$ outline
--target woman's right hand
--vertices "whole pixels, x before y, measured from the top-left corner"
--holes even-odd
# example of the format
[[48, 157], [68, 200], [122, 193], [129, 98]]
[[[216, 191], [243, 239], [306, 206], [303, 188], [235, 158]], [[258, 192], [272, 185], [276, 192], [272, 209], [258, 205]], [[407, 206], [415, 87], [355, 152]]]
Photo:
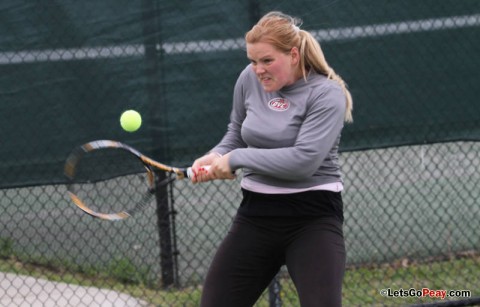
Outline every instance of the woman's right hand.
[[192, 166], [191, 167], [194, 174], [194, 175], [191, 179], [192, 183], [195, 183], [208, 181], [213, 179], [213, 177], [209, 174], [208, 170], [205, 170], [205, 166], [209, 166], [212, 165], [215, 160], [220, 158], [221, 156], [220, 154], [213, 152], [211, 152], [195, 160]]

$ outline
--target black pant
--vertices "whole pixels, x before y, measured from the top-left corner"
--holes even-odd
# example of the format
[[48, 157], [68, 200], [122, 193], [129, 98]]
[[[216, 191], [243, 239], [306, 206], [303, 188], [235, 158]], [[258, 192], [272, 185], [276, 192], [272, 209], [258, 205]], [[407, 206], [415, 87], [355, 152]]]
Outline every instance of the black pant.
[[335, 218], [271, 217], [249, 217], [237, 215], [229, 232], [217, 251], [205, 280], [201, 302], [201, 307], [246, 307], [253, 306], [259, 297], [279, 270], [281, 266], [285, 264], [298, 292], [300, 302], [303, 307], [341, 306], [341, 297], [342, 283], [345, 267], [345, 251], [342, 227], [342, 223]]

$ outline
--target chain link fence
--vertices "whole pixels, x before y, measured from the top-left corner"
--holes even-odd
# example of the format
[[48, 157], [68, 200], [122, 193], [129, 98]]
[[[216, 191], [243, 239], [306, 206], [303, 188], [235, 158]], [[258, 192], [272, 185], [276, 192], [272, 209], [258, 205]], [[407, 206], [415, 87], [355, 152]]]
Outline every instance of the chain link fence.
[[[137, 215], [120, 222], [101, 221], [86, 215], [72, 204], [66, 192], [63, 163], [72, 148], [93, 139], [113, 139], [125, 142], [161, 162], [184, 166], [217, 143], [227, 127], [234, 81], [247, 62], [242, 36], [261, 15], [270, 10], [279, 10], [304, 18], [303, 28], [311, 31], [320, 42], [332, 66], [347, 80], [354, 99], [354, 123], [345, 127], [340, 156], [345, 182], [344, 200], [347, 265], [343, 293], [343, 306], [397, 306], [454, 302], [458, 305], [480, 305], [480, 142], [480, 92], [478, 85], [480, 78], [480, 6], [477, 1], [391, 1], [381, 4], [372, 0], [345, 2], [300, 1], [295, 4], [270, 1], [246, 1], [234, 4], [211, 1], [189, 1], [188, 5], [165, 1], [33, 2], [11, 0], [0, 3], [0, 109], [2, 138], [0, 156], [0, 306], [198, 306], [204, 277], [216, 248], [228, 230], [241, 198], [239, 186], [241, 171], [236, 180], [193, 185], [187, 181], [174, 181], [163, 187], [161, 197]], [[255, 306], [300, 306], [286, 267], [282, 269]], [[138, 109], [145, 119], [140, 131], [129, 135], [119, 128], [118, 117], [124, 109]]]

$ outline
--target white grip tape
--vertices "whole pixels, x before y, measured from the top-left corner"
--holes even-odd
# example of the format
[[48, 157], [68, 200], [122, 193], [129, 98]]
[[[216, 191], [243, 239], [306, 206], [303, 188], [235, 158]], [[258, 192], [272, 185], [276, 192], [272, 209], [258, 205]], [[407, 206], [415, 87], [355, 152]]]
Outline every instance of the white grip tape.
[[[192, 169], [191, 167], [187, 169], [187, 176], [188, 178], [192, 178], [196, 175], [195, 174]], [[201, 171], [202, 169], [207, 172], [209, 171], [210, 167], [210, 165], [207, 165], [200, 168]]]

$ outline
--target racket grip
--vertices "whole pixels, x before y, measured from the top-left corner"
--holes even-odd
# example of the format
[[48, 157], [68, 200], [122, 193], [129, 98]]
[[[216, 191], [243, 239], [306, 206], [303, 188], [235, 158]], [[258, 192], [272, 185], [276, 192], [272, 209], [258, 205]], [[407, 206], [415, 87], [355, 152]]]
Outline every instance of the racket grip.
[[[192, 169], [193, 168], [189, 167], [186, 172], [187, 173], [187, 177], [189, 178], [193, 178], [195, 175], [195, 174]], [[206, 172], [208, 172], [210, 168], [210, 165], [205, 165], [207, 166], [203, 166], [200, 170], [202, 170]]]

